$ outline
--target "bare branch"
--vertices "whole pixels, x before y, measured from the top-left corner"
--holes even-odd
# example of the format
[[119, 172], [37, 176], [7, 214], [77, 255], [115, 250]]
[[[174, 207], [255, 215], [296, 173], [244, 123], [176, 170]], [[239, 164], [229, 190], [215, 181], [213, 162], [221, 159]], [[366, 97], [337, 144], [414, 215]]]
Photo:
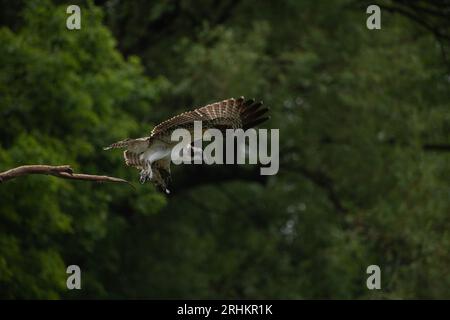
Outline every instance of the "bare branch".
[[128, 184], [133, 187], [134, 187], [129, 181], [119, 178], [107, 176], [92, 175], [86, 174], [81, 174], [73, 173], [72, 168], [68, 165], [55, 166], [47, 165], [24, 165], [0, 173], [0, 183], [22, 176], [26, 175], [35, 174], [42, 174], [55, 176], [61, 178], [67, 179], [100, 182], [124, 183]]

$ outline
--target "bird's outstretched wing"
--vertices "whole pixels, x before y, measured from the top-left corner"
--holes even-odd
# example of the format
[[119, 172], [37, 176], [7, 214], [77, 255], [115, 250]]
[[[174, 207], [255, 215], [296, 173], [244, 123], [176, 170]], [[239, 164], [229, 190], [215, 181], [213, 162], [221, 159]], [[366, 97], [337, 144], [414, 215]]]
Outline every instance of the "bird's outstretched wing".
[[192, 130], [194, 125], [194, 121], [202, 121], [202, 129], [213, 128], [223, 129], [230, 128], [236, 129], [241, 128], [246, 129], [257, 125], [270, 118], [265, 115], [269, 108], [262, 107], [263, 103], [254, 101], [253, 99], [245, 100], [243, 96], [237, 99], [232, 98], [204, 106], [191, 111], [188, 111], [173, 117], [161, 123], [154, 128], [151, 133], [150, 139], [159, 138], [163, 136], [170, 135], [175, 129], [182, 128]]
[[144, 167], [144, 163], [140, 156], [149, 146], [150, 140], [149, 142], [149, 137], [142, 137], [144, 138], [132, 139], [128, 138], [114, 143], [103, 149], [108, 150], [118, 148], [126, 149], [123, 154], [126, 165], [134, 167], [141, 169]]
[[103, 148], [104, 150], [108, 150], [116, 148], [126, 148], [135, 152], [141, 152], [145, 150], [148, 147], [149, 143], [149, 137], [142, 137], [144, 138], [132, 139], [128, 138], [114, 143], [108, 146]]

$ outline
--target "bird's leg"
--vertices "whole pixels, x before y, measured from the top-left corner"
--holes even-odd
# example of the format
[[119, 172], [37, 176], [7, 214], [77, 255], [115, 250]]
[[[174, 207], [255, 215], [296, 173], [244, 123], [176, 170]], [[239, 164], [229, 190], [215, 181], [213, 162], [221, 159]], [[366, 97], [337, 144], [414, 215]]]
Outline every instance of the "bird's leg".
[[140, 175], [140, 183], [143, 184], [148, 180], [150, 180], [152, 177], [152, 171], [150, 162], [147, 161], [145, 164], [145, 165], [144, 169], [141, 170]]
[[163, 148], [159, 147], [160, 148], [157, 148], [147, 155], [144, 154], [145, 163], [144, 166], [143, 170], [141, 171], [140, 182], [143, 183], [148, 180], [154, 181], [155, 179], [159, 179], [153, 174], [157, 175], [157, 171], [153, 172], [152, 168], [152, 164], [160, 159], [161, 159], [169, 154], [171, 149], [167, 148]]
[[147, 178], [147, 176], [145, 172], [145, 169], [143, 169], [142, 171], [141, 169], [139, 180], [141, 184], [144, 184], [146, 182]]

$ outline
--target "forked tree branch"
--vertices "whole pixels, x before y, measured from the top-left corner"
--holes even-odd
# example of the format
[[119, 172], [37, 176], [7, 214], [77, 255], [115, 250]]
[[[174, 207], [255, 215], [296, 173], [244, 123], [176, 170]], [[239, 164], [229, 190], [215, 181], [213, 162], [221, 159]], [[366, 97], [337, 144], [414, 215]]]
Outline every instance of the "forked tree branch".
[[0, 183], [22, 176], [32, 174], [42, 174], [55, 176], [61, 178], [67, 179], [100, 182], [125, 183], [133, 186], [129, 181], [119, 178], [107, 176], [92, 175], [86, 174], [81, 174], [73, 173], [73, 169], [68, 165], [55, 166], [47, 165], [23, 165], [0, 173]]

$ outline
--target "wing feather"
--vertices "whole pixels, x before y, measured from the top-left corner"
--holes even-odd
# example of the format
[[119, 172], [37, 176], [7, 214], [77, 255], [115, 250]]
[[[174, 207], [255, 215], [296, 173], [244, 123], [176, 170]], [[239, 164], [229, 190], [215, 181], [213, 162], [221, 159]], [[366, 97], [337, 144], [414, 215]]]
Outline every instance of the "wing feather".
[[156, 138], [170, 133], [174, 130], [178, 128], [192, 129], [195, 121], [202, 121], [203, 128], [231, 128], [235, 129], [240, 128], [248, 128], [265, 121], [269, 118], [264, 115], [268, 110], [268, 108], [261, 108], [263, 102], [256, 102], [252, 99], [246, 101], [243, 96], [237, 99], [232, 98], [204, 106], [191, 111], [188, 111], [173, 117], [155, 126], [151, 133], [151, 138]]
[[126, 165], [134, 167], [138, 169], [142, 169], [144, 167], [144, 163], [140, 158], [140, 153], [133, 152], [129, 150], [125, 150], [124, 153], [124, 157]]

